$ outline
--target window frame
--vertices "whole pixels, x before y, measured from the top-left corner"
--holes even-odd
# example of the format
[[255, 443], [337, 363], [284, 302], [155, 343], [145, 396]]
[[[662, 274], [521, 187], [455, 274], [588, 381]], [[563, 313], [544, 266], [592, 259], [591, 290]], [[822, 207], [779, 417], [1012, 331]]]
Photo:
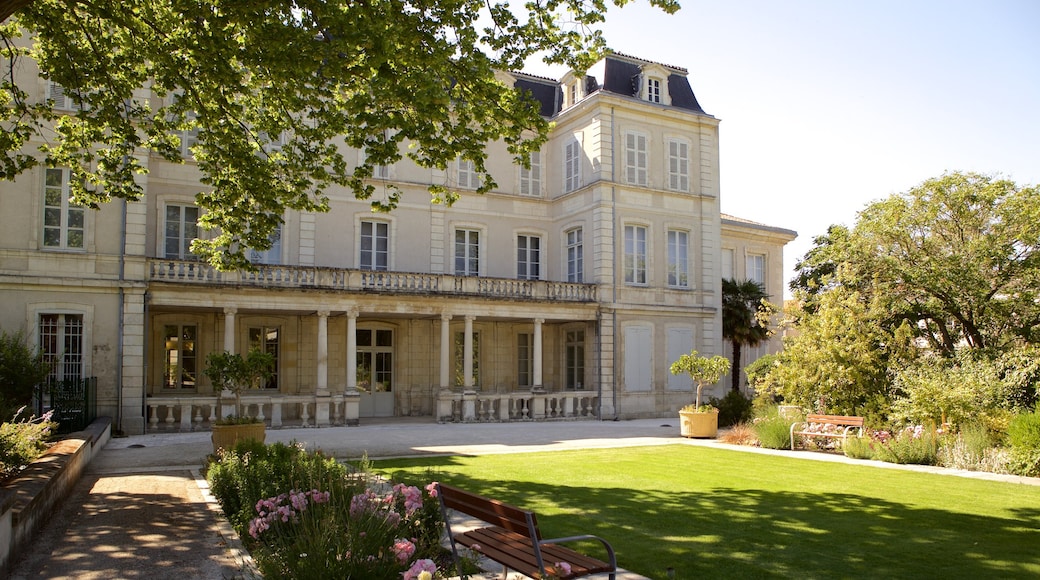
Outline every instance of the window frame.
[[[626, 285], [639, 286], [647, 286], [649, 282], [649, 226], [644, 224], [630, 223], [624, 225], [624, 231], [623, 239], [624, 249], [623, 253], [624, 259], [624, 281]], [[641, 233], [641, 240], [636, 234]]]
[[271, 247], [262, 251], [250, 248], [248, 250], [248, 255], [250, 263], [257, 265], [265, 265], [272, 266], [283, 265], [284, 259], [284, 246], [283, 242], [285, 235], [285, 222], [277, 224], [275, 232], [271, 234], [273, 238]]
[[563, 193], [569, 193], [575, 191], [581, 187], [581, 145], [577, 138], [572, 138], [563, 144], [564, 149], [563, 160], [564, 167], [563, 174]]
[[626, 131], [625, 136], [625, 179], [626, 183], [645, 187], [649, 185], [649, 138], [645, 133], [634, 131]]
[[456, 167], [456, 181], [459, 187], [465, 189], [478, 189], [480, 186], [480, 177], [476, 170], [474, 161], [459, 157], [457, 160]]
[[[667, 139], [667, 164], [666, 171], [668, 178], [668, 189], [672, 191], [685, 192], [690, 192], [690, 154], [691, 146], [688, 140], [676, 138]], [[674, 146], [676, 150], [672, 151]]]
[[520, 280], [542, 280], [542, 257], [543, 235], [525, 232], [516, 234], [516, 277]]
[[584, 243], [583, 226], [576, 226], [564, 230], [564, 246], [567, 278], [567, 282], [572, 283], [584, 283]]
[[[197, 391], [199, 372], [199, 325], [194, 323], [187, 324], [181, 323], [163, 323], [162, 348], [163, 355], [162, 392], [173, 392]], [[176, 337], [172, 337], [177, 341], [174, 368], [171, 369], [170, 356], [171, 350], [170, 346], [171, 338], [168, 331], [176, 328]], [[188, 372], [195, 374], [194, 381], [189, 385], [183, 380]], [[189, 340], [193, 342], [190, 346], [191, 356], [186, 356], [184, 346]], [[192, 361], [191, 370], [187, 371], [184, 363], [187, 359]], [[194, 336], [190, 339], [186, 334], [187, 329], [192, 329]], [[171, 382], [171, 374], [176, 374], [176, 378]]]
[[[187, 204], [172, 202], [167, 202], [164, 207], [163, 218], [162, 244], [160, 254], [166, 259], [189, 260], [196, 261], [198, 257], [190, 252], [190, 247], [192, 240], [199, 238], [198, 218], [202, 215], [199, 207], [193, 204]], [[170, 247], [171, 236], [170, 231], [170, 211], [173, 207], [178, 209], [176, 238], [177, 238], [177, 254], [171, 256]], [[187, 214], [192, 208], [195, 212], [194, 221], [189, 224]], [[195, 230], [191, 235], [187, 230], [190, 226]]]
[[527, 197], [542, 197], [542, 164], [540, 151], [532, 151], [528, 158], [530, 165], [530, 170], [520, 165], [519, 172], [518, 194]]
[[[767, 267], [766, 254], [750, 252], [745, 255], [745, 271], [746, 279], [760, 283], [765, 289], [767, 282]], [[760, 272], [761, 274], [760, 278], [755, 275]], [[753, 264], [753, 262], [760, 262], [757, 264]]]
[[[689, 279], [689, 248], [690, 230], [670, 228], [666, 232], [666, 240], [668, 259], [668, 287], [687, 290], [691, 287]], [[682, 241], [681, 247], [678, 243], [681, 237]], [[679, 255], [680, 247], [682, 255]]]
[[[247, 327], [246, 342], [248, 349], [259, 348], [274, 357], [274, 368], [271, 375], [260, 389], [271, 391], [280, 391], [280, 363], [281, 345], [284, 335], [280, 325], [251, 325]], [[268, 338], [273, 330], [276, 337], [271, 342]], [[254, 331], [258, 331], [258, 339], [254, 341]]]
[[[359, 221], [357, 246], [358, 250], [358, 269], [370, 271], [389, 271], [391, 266], [390, 260], [391, 254], [391, 223], [384, 220], [369, 220], [363, 219]], [[378, 242], [381, 238], [384, 242], [384, 249], [379, 251]], [[366, 249], [365, 243], [367, 237], [371, 238], [371, 247]], [[370, 226], [373, 231], [367, 236], [365, 230], [366, 226]], [[380, 226], [385, 229], [384, 235], [380, 236], [378, 230]], [[377, 259], [381, 255], [384, 259], [384, 264], [378, 264]], [[369, 254], [367, 265], [366, 263], [366, 254]]]
[[[453, 238], [452, 242], [453, 252], [452, 262], [454, 276], [482, 276], [483, 258], [483, 241], [484, 233], [482, 228], [464, 225], [453, 226]], [[459, 235], [462, 231], [467, 235], [464, 243], [465, 255], [459, 257]], [[471, 244], [469, 239], [470, 234], [476, 234], [476, 242]], [[460, 272], [459, 265], [459, 259], [463, 259], [465, 265]], [[471, 271], [471, 266], [475, 263], [475, 267]], [[470, 248], [474, 254], [471, 255]]]
[[564, 374], [564, 389], [572, 391], [583, 391], [587, 389], [585, 356], [587, 343], [586, 332], [585, 328], [564, 329], [564, 362], [563, 366]]
[[534, 385], [534, 334], [531, 332], [518, 332], [517, 337], [517, 388], [532, 388]]
[[[87, 219], [86, 208], [70, 201], [70, 190], [71, 170], [67, 168], [44, 168], [41, 222], [41, 249], [49, 251], [64, 251], [85, 252], [87, 247]], [[48, 230], [58, 232], [57, 244], [48, 243]], [[51, 204], [48, 196], [56, 192], [58, 196], [58, 205]], [[56, 186], [50, 182], [50, 176], [59, 174], [59, 182]], [[74, 239], [73, 234], [79, 232], [79, 245], [73, 245]], [[58, 224], [48, 223], [51, 216], [58, 216]], [[79, 227], [70, 224], [78, 221]]]

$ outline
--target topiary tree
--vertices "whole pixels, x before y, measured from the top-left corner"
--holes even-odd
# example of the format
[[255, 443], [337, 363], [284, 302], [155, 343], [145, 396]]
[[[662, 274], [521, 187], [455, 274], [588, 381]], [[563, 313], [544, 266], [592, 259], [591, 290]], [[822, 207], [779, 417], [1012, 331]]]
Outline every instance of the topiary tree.
[[696, 395], [695, 406], [699, 410], [701, 405], [702, 390], [704, 386], [717, 383], [729, 368], [730, 364], [725, 357], [718, 355], [710, 358], [699, 355], [698, 351], [692, 349], [689, 354], [685, 354], [670, 365], [670, 372], [675, 375], [688, 374], [696, 384]]
[[205, 374], [212, 382], [214, 387], [231, 392], [235, 398], [235, 418], [241, 418], [241, 394], [243, 390], [251, 388], [259, 388], [262, 382], [273, 376], [274, 356], [268, 353], [253, 347], [245, 357], [237, 353], [232, 354], [225, 351], [211, 353], [207, 356]]

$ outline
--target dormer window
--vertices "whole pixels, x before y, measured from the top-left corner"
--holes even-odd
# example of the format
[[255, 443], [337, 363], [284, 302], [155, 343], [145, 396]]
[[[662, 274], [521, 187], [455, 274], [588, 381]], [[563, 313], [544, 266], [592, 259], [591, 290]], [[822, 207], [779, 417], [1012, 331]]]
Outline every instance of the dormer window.
[[649, 78], [647, 81], [647, 100], [656, 103], [661, 103], [661, 81], [657, 78]]

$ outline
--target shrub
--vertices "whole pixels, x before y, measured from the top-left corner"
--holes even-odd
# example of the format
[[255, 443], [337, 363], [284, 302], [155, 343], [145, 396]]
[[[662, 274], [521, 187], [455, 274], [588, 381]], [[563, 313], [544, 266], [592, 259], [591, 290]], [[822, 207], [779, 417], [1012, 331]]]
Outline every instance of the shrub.
[[843, 450], [846, 456], [855, 459], [874, 459], [873, 440], [868, 437], [849, 437], [844, 443]]
[[717, 439], [721, 442], [729, 444], [752, 446], [757, 444], [758, 440], [754, 426], [747, 422], [742, 422], [734, 425], [728, 430], [720, 435]]
[[911, 423], [932, 422], [939, 425], [946, 422], [960, 424], [980, 415], [994, 412], [1002, 404], [1002, 387], [996, 365], [965, 350], [958, 352], [955, 360], [949, 361], [932, 357], [922, 357], [909, 364], [897, 373], [895, 383], [902, 395], [893, 404], [893, 416], [899, 420]]
[[30, 405], [35, 388], [45, 380], [50, 370], [50, 366], [37, 349], [30, 345], [24, 331], [19, 331], [12, 334], [2, 331], [0, 335], [0, 404], [0, 420], [14, 420], [15, 412], [21, 407]]
[[10, 422], [0, 423], [0, 479], [6, 479], [16, 474], [23, 469], [30, 463], [42, 455], [49, 445], [48, 438], [53, 432], [57, 424], [51, 421], [51, 411], [38, 418], [30, 417], [21, 421], [17, 420], [24, 408], [15, 413]]
[[960, 431], [957, 435], [942, 438], [938, 454], [938, 464], [949, 468], [998, 473], [1010, 473], [1008, 464], [1010, 457], [1008, 450], [997, 448], [994, 444], [993, 436], [985, 424], [980, 421], [973, 421], [963, 425]]
[[873, 445], [874, 458], [888, 463], [907, 464], [936, 465], [938, 457], [938, 435], [934, 430], [919, 425], [905, 428], [894, 436], [886, 436], [887, 432], [879, 432]]
[[752, 417], [752, 401], [747, 397], [738, 391], [734, 391], [730, 390], [721, 400], [713, 397], [710, 401], [711, 405], [715, 406], [719, 411], [719, 427], [726, 427], [750, 420]]
[[773, 449], [789, 449], [791, 445], [790, 428], [794, 420], [780, 416], [775, 406], [766, 410], [765, 416], [757, 418], [754, 423], [755, 432], [762, 447]]
[[1008, 426], [1007, 438], [1011, 449], [1010, 468], [1013, 473], [1028, 476], [1040, 476], [1040, 411], [1031, 413], [1019, 414], [1012, 419]]
[[309, 453], [294, 445], [275, 444], [267, 446], [253, 442], [242, 442], [229, 452], [222, 452], [206, 473], [214, 494], [245, 541], [265, 578], [416, 578], [421, 571], [435, 572], [444, 551], [439, 542], [442, 523], [438, 502], [428, 493], [402, 484], [392, 485], [367, 474], [367, 464], [363, 463], [359, 472], [351, 472], [344, 466], [318, 453]]

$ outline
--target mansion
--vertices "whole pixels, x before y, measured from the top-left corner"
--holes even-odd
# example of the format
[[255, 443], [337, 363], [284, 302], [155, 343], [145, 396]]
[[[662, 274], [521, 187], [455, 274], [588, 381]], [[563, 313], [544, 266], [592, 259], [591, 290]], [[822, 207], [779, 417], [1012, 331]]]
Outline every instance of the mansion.
[[[796, 232], [720, 214], [719, 120], [702, 110], [683, 69], [612, 53], [581, 77], [570, 73], [557, 80], [513, 72], [509, 81], [535, 96], [555, 128], [527, 170], [517, 165], [501, 143], [488, 145], [487, 169], [500, 187], [484, 196], [465, 192], [478, 186], [471, 162], [459, 162], [445, 172], [422, 168], [406, 160], [378, 170], [373, 183], [392, 182], [403, 192], [399, 206], [389, 214], [374, 213], [346, 189], [330, 189], [328, 213], [287, 212], [271, 250], [252, 253], [254, 271], [220, 272], [189, 254], [190, 241], [201, 234], [194, 198], [201, 177], [191, 158], [178, 165], [146, 153], [148, 173], [140, 178], [146, 194], [137, 202], [112, 201], [97, 211], [69, 204], [67, 170], [39, 166], [0, 186], [0, 330], [21, 330], [53, 360], [55, 379], [97, 378], [97, 412], [112, 416], [122, 432], [206, 429], [231, 404], [204, 377], [204, 361], [210, 352], [264, 349], [275, 357], [277, 368], [264, 387], [243, 394], [249, 411], [272, 425], [354, 425], [374, 417], [426, 416], [439, 421], [507, 421], [671, 416], [695, 396], [690, 377], [670, 375], [670, 363], [693, 348], [706, 355], [732, 355], [721, 334], [721, 279], [759, 280], [777, 305], [784, 292], [782, 250]], [[427, 185], [441, 182], [462, 193], [453, 207], [431, 204]], [[745, 363], [781, 347], [777, 338], [744, 353]], [[50, 94], [47, 80], [38, 79], [38, 98]], [[729, 382], [725, 379], [708, 394], [723, 396]]]

